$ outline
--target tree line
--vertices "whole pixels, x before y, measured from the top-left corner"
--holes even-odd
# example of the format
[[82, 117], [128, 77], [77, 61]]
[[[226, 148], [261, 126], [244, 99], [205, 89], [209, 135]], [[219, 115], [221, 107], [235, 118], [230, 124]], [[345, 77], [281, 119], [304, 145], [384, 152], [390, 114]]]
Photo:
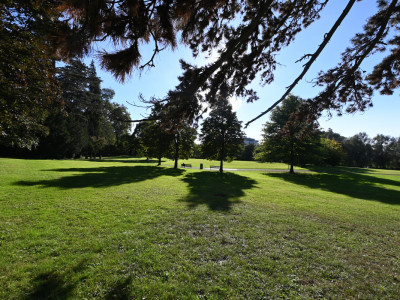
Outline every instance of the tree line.
[[88, 67], [78, 59], [74, 59], [69, 63], [62, 67], [57, 68], [57, 77], [59, 97], [60, 101], [54, 104], [44, 118], [43, 123], [46, 132], [38, 135], [38, 139], [34, 146], [29, 149], [20, 148], [16, 146], [2, 147], [0, 151], [5, 155], [13, 155], [27, 157], [58, 158], [74, 158], [83, 156], [92, 158], [104, 154], [116, 154], [126, 151], [131, 137], [129, 133], [131, 124], [126, 120], [130, 120], [130, 116], [125, 106], [112, 102], [115, 92], [111, 89], [101, 88], [101, 80], [97, 75], [93, 61]]
[[386, 168], [400, 169], [400, 139], [380, 134], [370, 139], [366, 133], [360, 133], [348, 138], [332, 131], [322, 131], [316, 122], [305, 122], [296, 115], [304, 100], [291, 94], [272, 111], [270, 119], [264, 126], [262, 139], [258, 146], [254, 143], [244, 144], [244, 135], [241, 124], [228, 101], [222, 97], [212, 106], [209, 116], [204, 119], [199, 135], [197, 126], [189, 123], [181, 123], [172, 130], [160, 121], [166, 112], [166, 106], [157, 102], [152, 108], [149, 118], [138, 123], [131, 133], [131, 118], [125, 106], [112, 102], [114, 90], [101, 88], [101, 80], [97, 75], [93, 61], [88, 67], [76, 58], [62, 67], [58, 68], [57, 75], [60, 85], [62, 104], [62, 110], [49, 114], [43, 123], [47, 126], [48, 134], [41, 136], [37, 146], [30, 150], [13, 147], [0, 147], [0, 154], [20, 157], [53, 158], [93, 158], [105, 155], [131, 155], [157, 159], [159, 166], [164, 157], [174, 159], [174, 168], [178, 168], [178, 159], [202, 158], [220, 161], [219, 170], [223, 172], [223, 161], [236, 159], [252, 161], [252, 160], [289, 163], [291, 173], [295, 166], [316, 165]]
[[290, 95], [283, 100], [282, 104], [274, 109], [271, 114], [270, 121], [265, 124], [263, 131], [263, 138], [261, 144], [254, 149], [254, 159], [264, 161], [279, 161], [288, 163], [290, 166], [290, 171], [293, 172], [293, 166], [298, 165], [303, 166], [308, 164], [319, 165], [362, 167], [387, 168], [400, 169], [400, 137], [396, 138], [380, 134], [373, 138], [369, 138], [366, 133], [360, 133], [348, 138], [333, 132], [330, 128], [327, 132], [320, 130], [319, 125], [316, 121], [306, 122], [298, 117], [297, 113], [305, 100], [293, 95]]
[[[173, 50], [180, 44], [187, 45], [195, 56], [217, 50], [218, 58], [213, 62], [198, 66], [181, 61], [182, 72], [178, 85], [159, 101], [164, 104], [163, 126], [176, 131], [186, 123], [193, 123], [204, 114], [204, 106], [214, 106], [219, 98], [228, 98], [235, 95], [251, 102], [258, 99], [258, 95], [250, 86], [255, 79], [260, 79], [263, 85], [273, 82], [280, 52], [294, 41], [297, 35], [319, 19], [329, 0], [305, 0], [291, 1], [275, 0], [243, 1], [239, 0], [225, 1], [157, 0], [153, 1], [133, 0], [81, 0], [3, 0], [0, 4], [0, 144], [29, 148], [38, 144], [39, 140], [49, 129], [44, 123], [50, 113], [62, 111], [63, 101], [59, 96], [56, 74], [55, 61], [65, 61], [88, 54], [99, 41], [110, 44], [109, 50], [96, 53], [103, 68], [123, 82], [132, 72], [155, 66], [154, 58], [165, 49]], [[314, 82], [323, 89], [317, 96], [304, 102], [299, 112], [310, 122], [317, 120], [325, 109], [339, 113], [361, 111], [372, 105], [373, 91], [388, 95], [395, 93], [400, 86], [399, 73], [399, 18], [400, 4], [398, 0], [376, 0], [376, 10], [372, 11], [360, 33], [356, 34], [342, 54], [340, 62], [330, 70], [321, 70]], [[349, 0], [343, 3], [344, 8], [326, 34], [322, 35], [314, 50], [297, 59], [305, 63], [303, 70], [289, 86], [284, 95], [265, 111], [246, 123], [247, 125], [270, 111], [281, 102], [302, 79], [345, 19], [351, 17], [350, 11], [361, 1]], [[365, 71], [362, 64], [366, 58], [377, 58], [371, 71]], [[83, 143], [88, 152], [97, 152], [93, 141]], [[146, 44], [153, 44], [153, 55], [142, 55]], [[88, 134], [95, 137], [100, 136], [99, 129], [92, 124]]]

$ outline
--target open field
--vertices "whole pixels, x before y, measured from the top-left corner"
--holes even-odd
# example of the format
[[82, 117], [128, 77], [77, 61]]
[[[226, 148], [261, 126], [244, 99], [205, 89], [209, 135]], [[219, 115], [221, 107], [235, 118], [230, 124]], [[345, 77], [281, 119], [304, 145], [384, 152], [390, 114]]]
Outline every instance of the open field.
[[[230, 162], [224, 162], [224, 168], [229, 169], [278, 169], [289, 170], [288, 165], [284, 163], [275, 163], [265, 162], [265, 163], [254, 161], [234, 161]], [[204, 159], [191, 159], [184, 160], [179, 160], [179, 167], [183, 163], [190, 164], [194, 167], [199, 168], [202, 162], [204, 169], [208, 169], [212, 166], [219, 166], [220, 162], [212, 160], [212, 161]], [[112, 161], [116, 162], [121, 161], [128, 162], [128, 163], [133, 161], [137, 163], [145, 163], [145, 158], [138, 158], [140, 159], [133, 158], [113, 157], [111, 158], [106, 158], [105, 161]], [[174, 166], [174, 161], [166, 158], [162, 160], [162, 165], [167, 166]], [[149, 161], [150, 165], [156, 165], [158, 161], [154, 159]], [[295, 167], [295, 169], [305, 169], [300, 167]]]
[[378, 171], [350, 173], [331, 173], [289, 174], [243, 171], [220, 173], [188, 169], [173, 169], [137, 160], [110, 159], [102, 161], [0, 159], [0, 299], [55, 299], [76, 298], [122, 299], [187, 298], [211, 299], [242, 298], [250, 299], [271, 298], [336, 298], [397, 299], [400, 292], [400, 178], [400, 171], [390, 171], [392, 175], [380, 175]]

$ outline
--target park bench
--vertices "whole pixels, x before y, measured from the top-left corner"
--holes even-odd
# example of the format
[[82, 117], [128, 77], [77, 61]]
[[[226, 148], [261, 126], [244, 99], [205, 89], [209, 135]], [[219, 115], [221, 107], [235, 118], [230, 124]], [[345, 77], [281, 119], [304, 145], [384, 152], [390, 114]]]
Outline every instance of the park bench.
[[210, 170], [213, 169], [218, 169], [221, 167], [219, 166], [211, 166], [210, 164]]
[[185, 168], [188, 167], [190, 167], [191, 169], [192, 165], [191, 164], [187, 164], [183, 163], [180, 165]]

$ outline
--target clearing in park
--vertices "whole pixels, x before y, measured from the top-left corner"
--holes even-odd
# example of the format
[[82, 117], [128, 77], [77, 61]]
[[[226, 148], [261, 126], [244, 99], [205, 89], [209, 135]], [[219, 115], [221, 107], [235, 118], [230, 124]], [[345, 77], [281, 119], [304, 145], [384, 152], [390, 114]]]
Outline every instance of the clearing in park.
[[[400, 171], [383, 171], [349, 168], [294, 174], [262, 171], [235, 171], [222, 174], [207, 170], [173, 168], [166, 166], [157, 167], [155, 162], [127, 158], [98, 161], [0, 159], [0, 299], [82, 299], [86, 298], [115, 299], [195, 298], [204, 299], [244, 298], [248, 299], [273, 298], [337, 298], [396, 299], [400, 293]], [[255, 164], [235, 162], [242, 168], [258, 168]], [[284, 165], [263, 165], [265, 169], [288, 168]], [[200, 161], [191, 161], [192, 166], [199, 165]]]

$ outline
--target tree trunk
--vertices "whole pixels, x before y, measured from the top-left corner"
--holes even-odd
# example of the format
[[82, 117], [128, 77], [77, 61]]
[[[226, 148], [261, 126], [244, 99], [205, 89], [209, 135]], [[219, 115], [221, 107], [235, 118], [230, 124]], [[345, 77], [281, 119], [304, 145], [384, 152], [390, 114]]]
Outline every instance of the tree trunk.
[[174, 169], [177, 169], [178, 167], [178, 158], [176, 157], [175, 156]]
[[290, 169], [289, 173], [292, 174], [294, 174], [294, 144], [291, 140], [290, 151]]
[[178, 168], [178, 164], [179, 150], [179, 136], [177, 136], [175, 142], [175, 158], [174, 156], [175, 161], [174, 165], [174, 169], [177, 169]]
[[223, 162], [225, 154], [225, 147], [224, 134], [222, 137], [222, 144], [220, 162], [220, 167], [219, 172], [222, 173], [223, 173]]
[[158, 160], [158, 165], [156, 166], [160, 166], [161, 164], [161, 157], [159, 157]]

